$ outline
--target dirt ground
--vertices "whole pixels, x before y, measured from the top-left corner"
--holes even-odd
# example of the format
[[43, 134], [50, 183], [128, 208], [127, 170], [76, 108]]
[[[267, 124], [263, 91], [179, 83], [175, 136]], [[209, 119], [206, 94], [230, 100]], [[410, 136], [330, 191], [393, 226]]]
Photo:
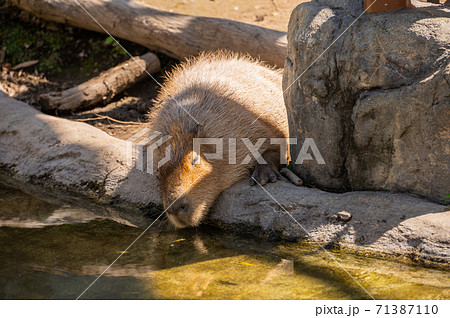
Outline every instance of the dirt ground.
[[191, 15], [224, 18], [238, 21], [256, 25], [281, 31], [287, 31], [287, 28], [291, 12], [297, 5], [303, 2], [307, 2], [307, 0], [214, 0], [188, 0], [178, 1], [156, 0], [142, 0], [140, 1], [161, 9], [173, 12]]
[[[4, 0], [0, 0], [0, 89], [13, 97], [28, 103], [40, 110], [39, 96], [44, 93], [67, 89], [89, 79], [129, 58], [125, 53], [108, 41], [106, 35], [45, 21], [30, 14], [7, 5]], [[183, 1], [143, 0], [143, 2], [164, 10], [185, 14], [231, 19], [283, 31], [287, 31], [287, 26], [292, 9], [303, 1], [295, 0], [189, 0]], [[56, 115], [70, 119], [88, 123], [116, 137], [125, 139], [131, 136], [144, 125], [147, 112], [152, 106], [152, 99], [156, 97], [159, 86], [149, 77], [121, 93], [108, 105], [97, 105], [93, 108], [80, 112]], [[162, 66], [161, 71], [154, 75], [159, 82], [163, 82], [165, 73], [178, 62], [158, 53]], [[120, 42], [132, 55], [141, 55], [148, 51], [147, 49], [128, 41]], [[37, 61], [29, 67], [13, 70], [14, 66], [28, 61]]]

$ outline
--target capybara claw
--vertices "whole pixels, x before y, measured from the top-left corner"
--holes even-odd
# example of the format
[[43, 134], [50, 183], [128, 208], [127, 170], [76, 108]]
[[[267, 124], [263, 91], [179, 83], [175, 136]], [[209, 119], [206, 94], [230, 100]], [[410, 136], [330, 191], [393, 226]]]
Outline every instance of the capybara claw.
[[252, 186], [256, 184], [263, 186], [269, 182], [273, 183], [277, 181], [277, 179], [281, 179], [281, 175], [275, 167], [271, 164], [257, 164], [254, 170], [250, 179], [250, 185]]

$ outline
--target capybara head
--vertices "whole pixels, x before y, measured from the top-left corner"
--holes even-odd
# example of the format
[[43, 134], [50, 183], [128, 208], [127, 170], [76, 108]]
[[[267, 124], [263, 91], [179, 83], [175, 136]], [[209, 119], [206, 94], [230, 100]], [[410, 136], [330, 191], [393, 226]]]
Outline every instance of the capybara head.
[[[172, 159], [158, 169], [158, 174], [161, 184], [163, 204], [169, 219], [175, 226], [179, 228], [199, 225], [214, 200], [223, 189], [218, 182], [217, 174], [213, 173], [214, 167], [213, 163], [209, 162], [202, 156], [193, 151], [192, 147], [180, 148], [180, 144], [188, 145], [192, 143], [192, 139], [182, 141], [175, 139], [177, 148], [172, 148], [171, 155]], [[169, 142], [159, 150], [160, 155], [165, 153], [165, 149], [172, 144]], [[188, 139], [187, 135], [184, 139]]]

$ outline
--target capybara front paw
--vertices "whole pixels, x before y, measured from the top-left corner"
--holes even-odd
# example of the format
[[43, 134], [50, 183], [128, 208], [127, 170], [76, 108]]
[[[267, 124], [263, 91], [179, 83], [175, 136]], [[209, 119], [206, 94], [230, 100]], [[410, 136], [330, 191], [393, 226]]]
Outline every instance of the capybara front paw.
[[281, 175], [273, 164], [257, 164], [254, 170], [250, 179], [250, 185], [252, 186], [258, 183], [259, 184], [263, 186], [269, 182], [276, 182], [277, 179], [281, 179]]

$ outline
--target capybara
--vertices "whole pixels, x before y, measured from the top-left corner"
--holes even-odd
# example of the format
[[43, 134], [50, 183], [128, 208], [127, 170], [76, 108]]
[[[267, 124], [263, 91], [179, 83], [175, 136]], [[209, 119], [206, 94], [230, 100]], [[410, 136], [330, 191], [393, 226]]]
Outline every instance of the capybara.
[[[271, 144], [270, 138], [288, 138], [287, 115], [283, 100], [281, 84], [281, 72], [271, 68], [249, 57], [221, 51], [213, 53], [206, 53], [181, 64], [168, 77], [156, 101], [155, 108], [149, 115], [150, 129], [171, 136], [154, 153], [154, 162], [158, 162], [166, 156], [166, 149], [170, 155], [170, 160], [158, 169], [164, 207], [171, 222], [177, 227], [195, 226], [199, 224], [218, 195], [237, 181], [249, 177], [253, 169], [251, 184], [256, 182], [263, 185], [269, 182], [274, 182], [279, 178], [280, 154], [285, 157], [289, 156], [288, 145]], [[220, 159], [207, 159], [204, 154], [220, 152], [213, 144], [201, 145], [200, 153], [193, 151], [193, 138], [220, 138], [223, 142], [223, 153]], [[248, 138], [253, 145], [261, 145], [258, 149], [263, 160], [258, 163], [241, 138]]]

